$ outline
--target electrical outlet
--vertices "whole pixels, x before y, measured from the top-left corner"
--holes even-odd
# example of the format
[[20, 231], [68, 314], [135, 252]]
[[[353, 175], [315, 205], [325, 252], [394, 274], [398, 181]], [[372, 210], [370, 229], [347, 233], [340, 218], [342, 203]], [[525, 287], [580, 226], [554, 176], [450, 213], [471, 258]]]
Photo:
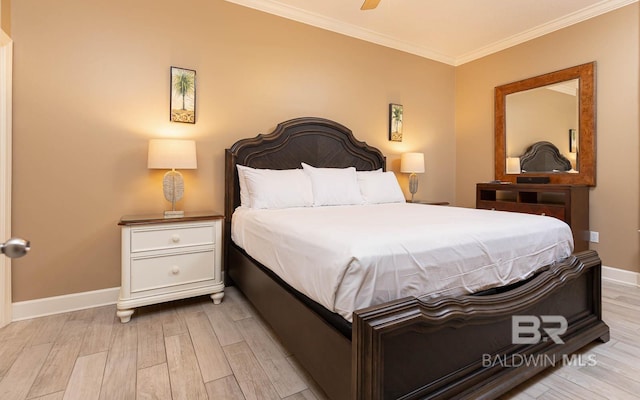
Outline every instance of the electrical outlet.
[[590, 236], [589, 241], [593, 243], [599, 243], [599, 232], [594, 231], [590, 231]]

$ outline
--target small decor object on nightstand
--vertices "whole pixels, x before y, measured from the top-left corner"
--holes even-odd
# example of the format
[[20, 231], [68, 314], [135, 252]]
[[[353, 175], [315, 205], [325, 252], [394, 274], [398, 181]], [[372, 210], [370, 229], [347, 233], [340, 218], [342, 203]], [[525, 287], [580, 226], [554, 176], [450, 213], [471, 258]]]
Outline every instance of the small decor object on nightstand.
[[418, 189], [418, 178], [416, 174], [425, 172], [424, 155], [423, 153], [403, 153], [401, 156], [401, 173], [410, 173], [409, 182], [409, 188], [411, 195], [411, 202], [415, 201], [414, 200], [414, 196]]
[[165, 218], [182, 217], [184, 212], [175, 210], [175, 204], [184, 196], [184, 181], [181, 173], [175, 170], [176, 168], [185, 169], [197, 169], [196, 146], [195, 141], [191, 140], [153, 139], [149, 141], [148, 164], [148, 169], [172, 169], [164, 175], [163, 182], [163, 190], [165, 198], [172, 203], [172, 209], [164, 213]]

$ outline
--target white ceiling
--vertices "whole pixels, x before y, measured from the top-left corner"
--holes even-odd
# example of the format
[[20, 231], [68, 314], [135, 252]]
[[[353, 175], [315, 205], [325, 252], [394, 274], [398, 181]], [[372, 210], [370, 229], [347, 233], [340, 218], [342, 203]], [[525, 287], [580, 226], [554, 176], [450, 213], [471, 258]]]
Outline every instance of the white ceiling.
[[452, 65], [460, 65], [473, 60], [638, 1], [634, 0], [382, 0], [376, 10], [361, 11], [362, 0], [227, 0], [227, 1], [382, 45]]

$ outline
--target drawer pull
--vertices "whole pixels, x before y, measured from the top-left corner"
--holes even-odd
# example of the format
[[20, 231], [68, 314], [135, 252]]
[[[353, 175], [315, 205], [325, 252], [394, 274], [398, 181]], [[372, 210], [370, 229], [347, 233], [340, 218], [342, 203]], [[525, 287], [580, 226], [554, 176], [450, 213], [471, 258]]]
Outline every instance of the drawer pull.
[[175, 235], [172, 235], [171, 239], [173, 243], [179, 243], [180, 241], [180, 236], [177, 234], [173, 234]]
[[171, 269], [172, 274], [175, 275], [179, 274], [180, 270], [181, 269], [177, 266], [173, 266]]
[[542, 212], [544, 213], [541, 213], [541, 216], [546, 216], [546, 213]]

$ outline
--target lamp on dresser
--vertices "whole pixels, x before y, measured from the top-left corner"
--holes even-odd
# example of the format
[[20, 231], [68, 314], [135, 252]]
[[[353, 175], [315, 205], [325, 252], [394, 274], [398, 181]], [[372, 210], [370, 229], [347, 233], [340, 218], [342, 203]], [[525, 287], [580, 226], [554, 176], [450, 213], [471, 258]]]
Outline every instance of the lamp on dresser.
[[197, 169], [196, 148], [195, 141], [191, 140], [161, 139], [152, 139], [149, 141], [148, 160], [148, 169], [171, 169], [164, 175], [163, 182], [163, 192], [166, 200], [170, 201], [172, 206], [171, 211], [165, 211], [164, 218], [178, 218], [184, 216], [184, 211], [179, 211], [175, 209], [176, 202], [180, 200], [184, 194], [184, 181], [181, 173], [175, 169]]
[[506, 173], [509, 174], [520, 174], [521, 170], [520, 157], [507, 157], [506, 162]]
[[418, 180], [417, 173], [425, 173], [424, 154], [422, 153], [414, 153], [403, 153], [401, 156], [401, 173], [410, 173], [409, 180], [409, 190], [411, 194], [411, 202], [415, 201], [414, 200], [414, 196], [418, 189]]

